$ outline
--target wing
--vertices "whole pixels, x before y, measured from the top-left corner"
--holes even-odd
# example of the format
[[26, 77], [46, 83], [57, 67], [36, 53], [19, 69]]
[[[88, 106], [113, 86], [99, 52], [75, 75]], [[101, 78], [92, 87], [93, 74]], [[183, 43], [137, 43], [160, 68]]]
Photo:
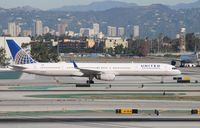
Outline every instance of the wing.
[[76, 61], [70, 61], [73, 63], [74, 67], [75, 68], [80, 70], [80, 72], [81, 72], [86, 76], [91, 75], [95, 75], [100, 74], [103, 72], [101, 71], [88, 69], [79, 68], [75, 62]]
[[91, 75], [101, 74], [103, 72], [94, 70], [86, 69], [79, 69], [84, 75], [88, 75], [86, 76], [93, 74]]
[[72, 62], [74, 66], [74, 68], [78, 69], [82, 74], [83, 72], [83, 76], [89, 77], [87, 76], [91, 77], [91, 74], [93, 78], [94, 77], [99, 80], [110, 81], [114, 80], [115, 78], [115, 73], [98, 71], [99, 70], [85, 69], [79, 68], [75, 62], [73, 60]]

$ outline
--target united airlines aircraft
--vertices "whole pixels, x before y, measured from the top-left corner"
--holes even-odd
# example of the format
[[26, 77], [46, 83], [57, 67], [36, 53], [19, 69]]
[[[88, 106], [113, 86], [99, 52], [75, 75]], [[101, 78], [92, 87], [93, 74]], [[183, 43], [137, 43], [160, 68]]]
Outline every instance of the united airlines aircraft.
[[94, 83], [93, 79], [95, 78], [99, 80], [110, 81], [114, 80], [116, 76], [173, 76], [180, 75], [181, 73], [176, 67], [168, 64], [154, 63], [75, 63], [74, 61], [69, 63], [40, 63], [36, 61], [19, 46], [18, 45], [14, 40], [7, 40], [7, 43], [11, 53], [14, 62], [15, 63], [10, 66], [15, 70], [20, 71], [27, 73], [39, 75], [50, 76], [71, 76], [84, 77], [88, 77], [87, 83]]

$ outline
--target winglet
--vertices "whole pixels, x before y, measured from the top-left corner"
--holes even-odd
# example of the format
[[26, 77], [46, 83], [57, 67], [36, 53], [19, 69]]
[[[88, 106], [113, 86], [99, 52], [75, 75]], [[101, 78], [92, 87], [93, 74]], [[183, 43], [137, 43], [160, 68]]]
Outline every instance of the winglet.
[[78, 67], [75, 61], [73, 60], [70, 61], [73, 63], [74, 68], [78, 69]]

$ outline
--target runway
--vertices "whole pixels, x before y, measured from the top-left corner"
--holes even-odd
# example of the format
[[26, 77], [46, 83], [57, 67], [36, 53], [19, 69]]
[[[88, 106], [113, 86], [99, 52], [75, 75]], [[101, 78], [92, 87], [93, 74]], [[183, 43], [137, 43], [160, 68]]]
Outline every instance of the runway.
[[6, 128], [11, 128], [9, 127], [16, 128], [42, 128], [56, 128], [54, 127], [63, 128], [84, 128], [199, 128], [200, 124], [199, 122], [184, 122], [178, 121], [176, 122], [43, 122], [35, 123], [37, 122], [23, 123], [5, 123], [1, 122], [1, 127]]
[[6, 123], [4, 122], [21, 123], [25, 122], [29, 123], [34, 122], [40, 123], [39, 122], [73, 122], [195, 122], [200, 121], [200, 118], [194, 117], [196, 118], [191, 118], [181, 117], [177, 118], [176, 116], [175, 118], [161, 117], [160, 118], [154, 117], [120, 117], [116, 118], [118, 117], [113, 118], [113, 117], [102, 118], [92, 117], [87, 117], [87, 116], [83, 118], [75, 117], [77, 118], [73, 117], [68, 118], [64, 117], [60, 118], [62, 117], [57, 118], [57, 117], [52, 118], [52, 117], [45, 118], [38, 117], [40, 118], [0, 118], [0, 124], [1, 122]]
[[200, 102], [195, 102], [189, 101], [191, 102], [185, 101], [178, 101], [180, 102], [174, 101], [156, 101], [128, 100], [93, 100], [95, 101], [79, 100], [70, 101], [64, 100], [59, 100], [55, 99], [57, 100], [28, 100], [16, 101], [12, 100], [8, 101], [1, 101], [0, 107], [1, 111], [1, 112], [6, 111], [33, 111], [40, 111], [59, 110], [105, 110], [103, 109], [113, 110], [113, 111], [118, 108], [128, 108], [147, 109], [187, 109], [189, 110], [193, 108], [199, 108], [200, 104]]

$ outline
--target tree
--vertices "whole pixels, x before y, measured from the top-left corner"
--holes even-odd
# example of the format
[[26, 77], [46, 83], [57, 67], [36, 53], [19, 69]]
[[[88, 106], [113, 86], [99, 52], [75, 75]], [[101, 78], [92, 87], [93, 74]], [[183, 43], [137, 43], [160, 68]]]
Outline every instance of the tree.
[[114, 51], [112, 47], [111, 47], [107, 49], [106, 48], [106, 53], [107, 53], [111, 55], [113, 55]]
[[31, 46], [31, 54], [33, 57], [35, 59], [40, 62], [57, 62], [59, 61], [58, 56], [56, 49], [56, 47], [52, 47], [49, 49], [42, 43], [32, 43]]
[[126, 46], [124, 49], [124, 54], [129, 54], [129, 50]]
[[186, 50], [189, 51], [194, 51], [195, 49], [195, 37], [194, 33], [190, 33], [186, 34]]
[[139, 44], [138, 51], [138, 55], [141, 56], [147, 56], [149, 52], [149, 47], [148, 42], [144, 41], [146, 42], [142, 42]]
[[114, 48], [115, 54], [123, 54], [124, 50], [122, 43], [121, 45], [118, 45]]
[[5, 60], [6, 62], [6, 53], [5, 49], [1, 47], [0, 50], [0, 64], [1, 66], [5, 66], [6, 64]]
[[179, 45], [180, 47], [179, 39], [173, 39], [171, 42], [172, 46], [171, 50], [174, 52], [180, 52]]
[[27, 48], [30, 44], [24, 43], [22, 43], [21, 47], [23, 48]]
[[48, 50], [48, 54], [49, 52], [48, 57], [50, 61], [51, 62], [58, 62], [59, 60], [57, 52], [57, 47], [52, 47], [52, 48]]

